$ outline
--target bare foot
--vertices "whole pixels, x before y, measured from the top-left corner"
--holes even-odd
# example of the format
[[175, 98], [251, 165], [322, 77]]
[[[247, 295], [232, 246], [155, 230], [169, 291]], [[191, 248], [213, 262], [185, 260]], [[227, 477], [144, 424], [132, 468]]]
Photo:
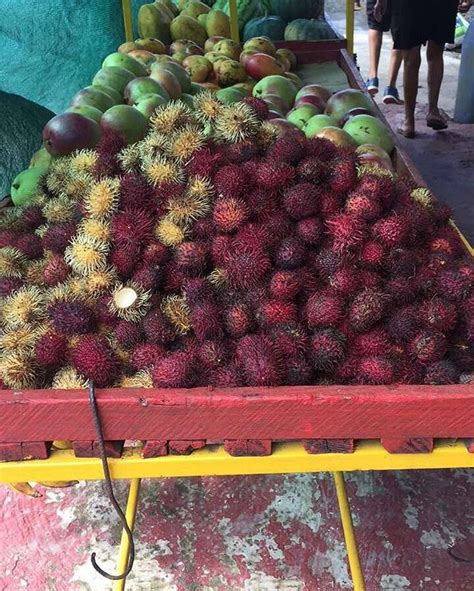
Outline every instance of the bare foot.
[[439, 112], [428, 113], [426, 121], [427, 126], [437, 131], [447, 129], [448, 126], [447, 123], [443, 117]]
[[411, 139], [415, 138], [415, 131], [414, 124], [410, 124], [405, 121], [402, 125], [397, 128], [397, 132], [406, 138]]

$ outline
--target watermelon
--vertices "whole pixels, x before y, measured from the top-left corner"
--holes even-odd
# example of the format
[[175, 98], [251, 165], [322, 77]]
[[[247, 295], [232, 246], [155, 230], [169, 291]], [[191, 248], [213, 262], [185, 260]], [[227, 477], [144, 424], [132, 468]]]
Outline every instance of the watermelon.
[[252, 19], [245, 24], [243, 35], [243, 40], [246, 41], [254, 37], [261, 36], [265, 36], [274, 41], [283, 40], [286, 23], [280, 16], [264, 16]]
[[313, 19], [296, 19], [288, 24], [284, 33], [284, 39], [288, 41], [302, 40], [303, 41], [336, 39], [337, 36], [331, 27], [325, 20]]

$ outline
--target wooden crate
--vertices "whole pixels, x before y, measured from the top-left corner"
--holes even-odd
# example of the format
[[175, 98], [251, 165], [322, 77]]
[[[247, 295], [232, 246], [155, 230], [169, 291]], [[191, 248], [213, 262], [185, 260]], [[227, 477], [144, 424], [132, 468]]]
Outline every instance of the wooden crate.
[[[143, 452], [146, 458], [172, 453], [187, 454], [207, 444], [222, 443], [231, 455], [269, 455], [273, 441], [303, 440], [308, 453], [351, 452], [357, 439], [380, 439], [385, 448], [392, 453], [431, 452], [434, 438], [465, 438], [468, 449], [474, 452], [474, 384], [447, 386], [400, 385], [388, 386], [304, 386], [268, 388], [251, 387], [230, 389], [208, 388], [165, 390], [106, 389], [97, 391], [98, 404], [109, 456], [120, 457], [124, 440], [145, 440]], [[97, 456], [96, 434], [86, 391], [37, 390], [20, 392], [0, 391], [0, 460], [4, 461], [47, 457], [51, 442], [58, 439], [73, 441], [76, 456]], [[351, 87], [363, 89], [365, 83], [340, 41], [324, 42], [290, 42], [277, 44], [296, 50], [300, 64], [336, 61], [346, 74]], [[409, 175], [423, 186], [423, 180], [407, 155], [398, 146], [396, 136], [393, 160], [397, 172]]]

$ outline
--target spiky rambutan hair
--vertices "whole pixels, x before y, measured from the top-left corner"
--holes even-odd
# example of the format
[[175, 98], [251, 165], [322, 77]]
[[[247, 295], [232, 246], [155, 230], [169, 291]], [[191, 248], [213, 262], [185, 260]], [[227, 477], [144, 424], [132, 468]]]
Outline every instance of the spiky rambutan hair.
[[229, 142], [234, 143], [255, 137], [260, 124], [254, 110], [248, 105], [242, 102], [238, 102], [223, 108], [222, 112], [218, 114], [214, 121], [214, 128], [217, 139], [222, 142]]
[[120, 385], [121, 388], [153, 388], [153, 381], [152, 376], [150, 371], [144, 369], [139, 371], [131, 376], [125, 376], [121, 378]]
[[71, 155], [70, 160], [70, 164], [71, 168], [74, 172], [83, 173], [87, 173], [92, 174], [96, 163], [98, 158], [98, 153], [94, 150], [84, 149], [76, 151]]
[[167, 202], [168, 216], [170, 220], [180, 226], [187, 225], [204, 216], [210, 211], [210, 198], [205, 194], [191, 194], [188, 192], [184, 195], [172, 198]]
[[92, 238], [101, 242], [108, 242], [110, 235], [110, 224], [108, 221], [100, 220], [93, 218], [84, 218], [78, 227], [78, 233], [84, 235], [90, 236]]
[[181, 100], [175, 100], [169, 102], [165, 105], [158, 107], [150, 120], [153, 129], [165, 134], [169, 134], [173, 132], [177, 129], [193, 122], [193, 114], [190, 108]]
[[63, 194], [56, 198], [51, 199], [43, 206], [43, 214], [48, 223], [60, 223], [70, 221], [73, 219], [76, 211], [76, 203], [74, 200]]
[[258, 244], [252, 244], [237, 240], [234, 240], [231, 244], [229, 249], [224, 253], [223, 264], [226, 277], [232, 287], [239, 289], [247, 289], [256, 285], [261, 281], [271, 266], [269, 257]]
[[52, 382], [52, 389], [62, 389], [66, 390], [75, 389], [86, 389], [88, 386], [88, 380], [84, 376], [80, 375], [76, 369], [70, 366], [66, 366], [59, 370], [54, 376]]
[[116, 158], [122, 171], [128, 174], [136, 173], [140, 168], [141, 163], [141, 159], [143, 155], [142, 148], [146, 140], [142, 140], [136, 144], [132, 144], [125, 147], [117, 154]]
[[190, 124], [172, 133], [168, 140], [166, 150], [169, 156], [181, 162], [188, 161], [192, 156], [196, 152], [204, 146], [205, 137], [199, 126]]
[[4, 300], [1, 312], [3, 324], [9, 328], [14, 328], [31, 325], [44, 319], [46, 311], [45, 306], [46, 300], [44, 291], [35, 286], [24, 286]]
[[169, 247], [176, 246], [184, 241], [188, 233], [187, 228], [179, 225], [173, 221], [169, 214], [159, 221], [154, 230], [155, 236], [160, 242]]
[[118, 213], [113, 217], [111, 225], [111, 237], [114, 244], [121, 248], [127, 249], [134, 248], [138, 245], [145, 244], [149, 242], [153, 235], [153, 228], [154, 220], [152, 215], [145, 209], [127, 209]]
[[177, 295], [170, 295], [163, 298], [161, 305], [161, 309], [163, 313], [178, 333], [182, 335], [186, 334], [192, 329], [191, 318], [191, 312], [187, 303], [184, 297]]
[[165, 186], [171, 184], [178, 184], [184, 181], [184, 173], [182, 168], [178, 163], [171, 159], [164, 156], [159, 156], [155, 158], [145, 158], [142, 164], [142, 171], [151, 184], [156, 187]]
[[78, 338], [76, 343], [71, 347], [70, 354], [71, 361], [76, 370], [87, 378], [93, 380], [96, 386], [101, 387], [113, 384], [117, 377], [119, 372], [119, 362], [107, 339], [101, 335], [88, 334]]
[[94, 271], [104, 269], [106, 265], [108, 250], [109, 252], [109, 243], [100, 241], [85, 234], [79, 234], [72, 239], [70, 245], [65, 249], [64, 257], [66, 261], [75, 273], [85, 276]]
[[274, 347], [270, 338], [264, 335], [248, 335], [240, 339], [236, 351], [236, 359], [243, 372], [246, 385], [253, 386], [274, 386], [282, 383], [283, 375], [283, 369], [282, 364]]
[[124, 284], [118, 284], [114, 289], [109, 304], [109, 309], [112, 314], [118, 318], [132, 322], [137, 322], [146, 315], [151, 306], [151, 293], [148, 291], [133, 283], [128, 283]]
[[27, 353], [13, 352], [4, 354], [0, 357], [0, 378], [7, 387], [14, 389], [22, 389], [35, 388], [37, 381], [37, 369], [33, 357]]
[[195, 358], [187, 352], [180, 351], [171, 354], [157, 361], [152, 371], [153, 383], [155, 387], [170, 388], [189, 388], [193, 386], [197, 378]]
[[195, 110], [194, 113], [197, 119], [203, 123], [213, 123], [220, 114], [222, 114], [224, 107], [223, 103], [217, 98], [215, 94], [208, 90], [205, 90], [194, 96], [194, 106]]
[[85, 210], [90, 217], [101, 220], [107, 220], [114, 214], [118, 207], [119, 201], [120, 180], [115, 178], [105, 178], [93, 184], [84, 200], [84, 206]]
[[14, 247], [7, 246], [0, 249], [0, 276], [7, 277], [16, 277], [21, 278], [25, 270], [27, 260], [25, 256], [21, 251]]
[[84, 334], [94, 329], [94, 317], [92, 311], [89, 307], [78, 301], [59, 300], [51, 302], [48, 307], [48, 312], [50, 320], [55, 329], [61, 333], [71, 336], [78, 334]]
[[0, 350], [4, 353], [16, 352], [19, 353], [32, 353], [37, 342], [47, 329], [47, 324], [43, 324], [33, 329], [30, 325], [8, 330], [0, 334]]

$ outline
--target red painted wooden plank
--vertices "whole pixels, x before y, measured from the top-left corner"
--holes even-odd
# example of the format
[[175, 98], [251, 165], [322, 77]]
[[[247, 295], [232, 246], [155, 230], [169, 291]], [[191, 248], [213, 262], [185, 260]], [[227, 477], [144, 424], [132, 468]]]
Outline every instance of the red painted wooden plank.
[[[346, 386], [215, 389], [204, 388], [173, 390], [97, 390], [97, 399], [105, 437], [109, 440], [140, 439], [192, 440], [203, 439], [331, 439], [400, 438], [407, 439], [423, 437], [460, 438], [472, 436], [474, 432], [474, 384], [447, 386]], [[49, 441], [57, 439], [94, 440], [95, 435], [86, 391], [46, 391], [0, 392], [0, 442]]]
[[195, 450], [203, 448], [206, 444], [205, 440], [173, 440], [168, 442], [168, 449], [170, 454], [175, 455], [189, 455]]
[[144, 446], [142, 452], [143, 457], [146, 458], [159, 457], [168, 455], [168, 442], [165, 440], [147, 440]]
[[31, 459], [47, 459], [49, 454], [49, 450], [51, 446], [51, 443], [40, 441], [42, 442], [22, 442], [21, 445], [22, 455], [22, 459], [26, 460]]
[[474, 453], [474, 438], [471, 438], [466, 440], [466, 445], [467, 449], [470, 453]]
[[224, 449], [232, 456], [267, 456], [272, 454], [272, 440], [251, 439], [249, 440], [224, 440]]
[[431, 453], [433, 450], [433, 438], [412, 438], [408, 439], [394, 438], [382, 438], [381, 441], [382, 446], [390, 453]]
[[0, 461], [18, 461], [23, 459], [21, 443], [0, 443]]
[[[76, 457], [100, 457], [100, 451], [98, 441], [89, 440], [73, 440], [73, 449]], [[123, 450], [124, 441], [104, 441], [105, 452], [107, 457], [120, 458]]]
[[303, 445], [306, 451], [311, 454], [330, 453], [353, 453], [354, 449], [354, 439], [312, 439], [310, 440], [304, 440]]

